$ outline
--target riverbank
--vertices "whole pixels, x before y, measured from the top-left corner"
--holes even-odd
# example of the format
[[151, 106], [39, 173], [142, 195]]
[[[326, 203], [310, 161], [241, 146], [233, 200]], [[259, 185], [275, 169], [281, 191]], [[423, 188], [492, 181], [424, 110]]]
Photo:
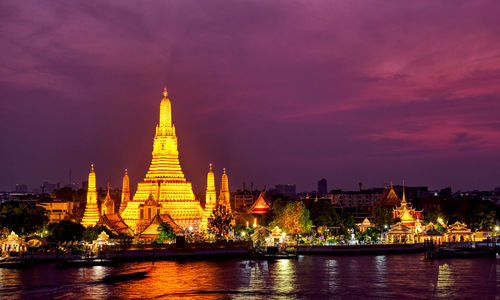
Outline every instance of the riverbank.
[[[251, 243], [221, 244], [203, 244], [187, 244], [183, 247], [177, 247], [173, 245], [161, 246], [163, 245], [149, 246], [144, 246], [139, 248], [117, 249], [107, 249], [99, 253], [99, 257], [110, 259], [117, 262], [151, 261], [188, 259], [193, 260], [222, 259], [240, 258], [247, 259], [252, 259], [252, 248]], [[425, 248], [424, 244], [375, 244], [373, 245], [346, 245], [324, 246], [303, 245], [297, 246], [297, 254], [302, 255], [371, 255], [402, 254], [421, 253], [425, 252]], [[22, 257], [24, 261], [35, 264], [42, 263], [54, 263], [66, 259], [74, 259], [81, 258], [82, 254], [35, 252], [32, 254], [27, 254]], [[464, 243], [457, 243], [452, 246], [459, 246]]]
[[384, 244], [362, 245], [346, 245], [324, 246], [297, 246], [298, 254], [305, 255], [318, 255], [316, 254], [325, 255], [371, 255], [388, 254], [397, 253], [401, 254], [408, 253], [417, 253], [426, 251], [423, 243], [418, 244]]

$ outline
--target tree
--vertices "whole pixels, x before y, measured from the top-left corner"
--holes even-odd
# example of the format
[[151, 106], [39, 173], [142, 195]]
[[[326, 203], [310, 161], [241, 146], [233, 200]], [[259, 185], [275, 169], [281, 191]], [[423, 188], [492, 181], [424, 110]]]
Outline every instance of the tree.
[[45, 208], [39, 207], [32, 203], [9, 202], [0, 205], [0, 227], [4, 227], [21, 235], [28, 235], [36, 232], [42, 229], [48, 222], [47, 214]]
[[158, 233], [159, 233], [155, 241], [158, 243], [163, 243], [166, 241], [170, 241], [175, 239], [176, 237], [173, 228], [166, 222], [162, 222], [159, 227], [158, 229]]
[[322, 199], [312, 203], [309, 208], [312, 221], [314, 225], [319, 226], [326, 226], [330, 227], [336, 225], [335, 219], [338, 218], [338, 215], [330, 200], [328, 199]]
[[275, 219], [271, 224], [271, 226], [278, 226], [283, 230], [289, 233], [293, 233], [297, 232], [302, 233], [309, 232], [312, 226], [312, 222], [310, 218], [310, 212], [301, 201], [288, 203], [282, 211], [278, 212]]
[[378, 205], [375, 209], [373, 213], [373, 223], [380, 229], [384, 227], [386, 225], [391, 225], [395, 223], [396, 221], [393, 216], [392, 210], [382, 205]]
[[69, 221], [63, 220], [61, 222], [49, 224], [48, 229], [50, 233], [49, 237], [52, 241], [68, 241], [81, 240], [84, 230], [85, 232], [85, 227], [80, 224]]
[[217, 205], [213, 210], [212, 215], [208, 219], [208, 228], [211, 232], [216, 234], [218, 236], [223, 236], [228, 234], [230, 229], [230, 225], [233, 218], [230, 212], [226, 208], [225, 206], [221, 205]]

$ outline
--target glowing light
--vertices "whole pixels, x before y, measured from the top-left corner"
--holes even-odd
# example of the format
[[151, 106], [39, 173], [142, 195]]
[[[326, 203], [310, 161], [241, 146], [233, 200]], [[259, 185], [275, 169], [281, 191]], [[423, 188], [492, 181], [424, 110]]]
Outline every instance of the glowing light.
[[245, 236], [246, 234], [243, 230], [241, 233], [241, 236]]
[[94, 170], [94, 166], [95, 165], [91, 164], [91, 172], [89, 173], [88, 182], [87, 200], [86, 204], [83, 218], [81, 224], [86, 227], [90, 226], [94, 226], [99, 220], [100, 216], [97, 203], [96, 179], [96, 176]]
[[203, 210], [199, 203], [195, 198], [191, 183], [187, 181], [181, 168], [179, 160], [178, 144], [174, 126], [171, 116], [171, 101], [167, 98], [168, 94], [165, 88], [160, 105], [160, 111], [159, 122], [156, 127], [152, 155], [152, 159], [150, 167], [143, 181], [138, 183], [137, 190], [132, 200], [128, 202], [126, 207], [122, 213], [123, 220], [134, 230], [136, 230], [139, 218], [139, 205], [143, 204], [149, 199], [150, 195], [161, 205], [161, 214], [168, 213], [172, 218], [176, 224], [183, 228], [193, 227], [197, 230], [202, 217]]

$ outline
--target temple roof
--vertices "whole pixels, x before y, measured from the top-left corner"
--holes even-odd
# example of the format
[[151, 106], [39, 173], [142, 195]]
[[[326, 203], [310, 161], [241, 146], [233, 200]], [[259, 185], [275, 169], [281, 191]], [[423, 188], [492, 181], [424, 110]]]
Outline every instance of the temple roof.
[[263, 214], [271, 210], [271, 206], [268, 203], [265, 198], [265, 191], [262, 191], [259, 196], [258, 198], [247, 211], [247, 213], [254, 214]]
[[102, 215], [96, 225], [104, 225], [117, 234], [131, 234], [132, 232], [128, 226], [125, 223], [119, 214], [116, 213], [112, 214]]
[[161, 223], [164, 222], [170, 225], [176, 235], [184, 234], [184, 230], [178, 225], [177, 225], [169, 214], [156, 214], [154, 218], [153, 218], [148, 226], [140, 233], [140, 237], [143, 238], [150, 238], [154, 236], [158, 235], [158, 231]]

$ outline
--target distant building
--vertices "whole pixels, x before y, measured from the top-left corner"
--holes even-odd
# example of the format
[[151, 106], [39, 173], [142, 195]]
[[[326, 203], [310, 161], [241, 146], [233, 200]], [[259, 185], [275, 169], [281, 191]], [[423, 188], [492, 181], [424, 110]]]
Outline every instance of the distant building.
[[327, 180], [324, 178], [322, 178], [322, 179], [318, 181], [318, 196], [321, 197], [326, 196], [328, 192], [327, 187]]
[[372, 207], [377, 200], [381, 197], [382, 193], [382, 189], [367, 189], [369, 190], [353, 191], [334, 191], [332, 194], [332, 204], [337, 207], [344, 208], [367, 208]]
[[50, 183], [46, 181], [44, 182], [43, 183], [41, 187], [43, 193], [48, 193], [48, 194], [52, 193], [55, 189], [59, 189], [60, 184], [58, 183]]
[[254, 200], [254, 196], [251, 191], [244, 189], [246, 190], [236, 192], [233, 197], [233, 206], [231, 206], [235, 209], [233, 210], [240, 211], [244, 208], [249, 207], [253, 204]]
[[294, 184], [279, 184], [275, 186], [276, 192], [277, 194], [281, 194], [289, 198], [294, 199], [295, 199], [296, 195], [296, 185]]
[[28, 188], [26, 184], [16, 184], [15, 188], [15, 192], [18, 193], [28, 193]]
[[49, 223], [54, 223], [58, 222], [62, 220], [72, 220], [72, 215], [74, 211], [74, 206], [75, 208], [74, 202], [66, 201], [60, 201], [62, 202], [54, 201], [50, 201], [46, 202], [40, 202], [36, 204], [36, 205], [45, 209], [47, 213], [49, 219]]

